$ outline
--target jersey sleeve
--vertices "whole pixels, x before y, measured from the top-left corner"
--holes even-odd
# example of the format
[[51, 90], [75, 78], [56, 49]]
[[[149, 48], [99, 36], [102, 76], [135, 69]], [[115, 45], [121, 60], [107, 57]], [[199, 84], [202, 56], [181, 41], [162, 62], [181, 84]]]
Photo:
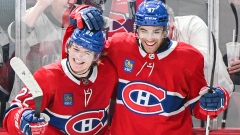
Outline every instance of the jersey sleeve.
[[[189, 31], [186, 31], [189, 38], [189, 44], [193, 45], [196, 48], [203, 54], [205, 61], [204, 71], [206, 75], [206, 77], [205, 77], [208, 83], [210, 83], [210, 81], [214, 56], [213, 47], [213, 40], [211, 37], [209, 40], [209, 29], [205, 23], [200, 17], [196, 16], [192, 16], [192, 18], [188, 26]], [[227, 71], [226, 67], [222, 58], [222, 54], [219, 48], [219, 47], [216, 48], [217, 52], [216, 62], [215, 71], [216, 69], [214, 82], [215, 86], [216, 84], [226, 89], [230, 95], [232, 95], [231, 94], [233, 90], [233, 83]], [[209, 42], [210, 40], [210, 44]]]
[[[190, 73], [193, 73], [189, 76], [188, 75], [187, 71], [185, 71], [185, 77], [189, 77], [189, 78], [188, 79], [188, 85], [189, 93], [188, 98], [190, 105], [191, 111], [193, 116], [198, 119], [205, 120], [206, 118], [206, 116], [200, 113], [199, 112], [199, 101], [198, 101], [200, 97], [199, 93], [201, 89], [203, 86], [207, 86], [207, 83], [204, 77], [203, 68], [204, 62], [203, 57], [194, 57], [197, 58], [195, 62], [196, 63], [195, 66], [194, 70]], [[199, 54], [201, 55], [200, 52]]]
[[[9, 134], [19, 134], [17, 130], [18, 122], [16, 121], [17, 119], [17, 117], [21, 117], [18, 112], [25, 109], [35, 109], [35, 103], [32, 95], [28, 88], [25, 85], [11, 102], [10, 105], [10, 106], [5, 112], [3, 123], [3, 126]], [[34, 77], [43, 91], [43, 95], [41, 109], [41, 113], [47, 106], [47, 105], [51, 99], [54, 95], [54, 90], [53, 92], [50, 83], [53, 82], [48, 79], [52, 77], [46, 72], [43, 68], [35, 72]]]

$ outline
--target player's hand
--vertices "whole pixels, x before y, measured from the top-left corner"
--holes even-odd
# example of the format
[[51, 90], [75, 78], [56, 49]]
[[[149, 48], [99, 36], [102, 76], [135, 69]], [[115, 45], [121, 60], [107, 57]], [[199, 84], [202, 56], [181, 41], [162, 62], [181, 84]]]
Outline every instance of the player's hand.
[[200, 100], [200, 111], [202, 114], [215, 116], [217, 115], [227, 108], [229, 101], [229, 95], [227, 91], [224, 88], [220, 87], [213, 87], [212, 92], [209, 92], [210, 87], [206, 86], [202, 88], [199, 94], [201, 95]]
[[76, 26], [80, 29], [84, 28], [84, 23], [86, 24], [89, 30], [98, 30], [102, 29], [104, 25], [104, 21], [102, 15], [102, 11], [100, 9], [86, 5], [79, 5], [74, 9], [70, 15], [70, 21], [72, 25], [78, 25]]
[[[42, 114], [41, 117], [42, 118], [38, 118], [34, 116], [35, 111], [33, 110], [25, 110], [22, 114], [20, 121], [20, 128], [21, 130], [24, 135], [39, 135], [44, 134], [44, 133], [46, 129], [47, 128], [48, 122], [50, 118], [45, 114], [44, 113], [44, 118]], [[48, 120], [44, 120], [47, 119], [48, 119]]]

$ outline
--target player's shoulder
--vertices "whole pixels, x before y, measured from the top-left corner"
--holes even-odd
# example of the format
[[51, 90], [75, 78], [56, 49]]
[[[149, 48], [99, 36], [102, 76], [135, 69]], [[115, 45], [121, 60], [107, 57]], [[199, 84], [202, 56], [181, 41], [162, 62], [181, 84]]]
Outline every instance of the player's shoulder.
[[45, 75], [46, 73], [46, 75], [57, 74], [58, 72], [61, 73], [63, 72], [63, 69], [60, 61], [58, 62], [52, 63], [44, 66], [38, 69], [35, 73], [36, 75], [36, 73], [41, 75]]
[[115, 66], [114, 65], [107, 56], [102, 56], [100, 59], [99, 63], [98, 64], [99, 67], [103, 68], [103, 69], [108, 71], [109, 70], [115, 70]]
[[61, 69], [61, 61], [59, 61], [54, 63], [53, 63], [43, 66], [44, 69], [53, 70], [54, 69], [58, 69], [56, 70]]
[[116, 52], [120, 50], [124, 51], [128, 51], [129, 49], [129, 51], [134, 50], [132, 49], [136, 47], [136, 38], [134, 33], [118, 32], [120, 33], [116, 33], [110, 38], [109, 39], [106, 46], [107, 46], [108, 50], [107, 53], [110, 49], [111, 51], [112, 52]]
[[203, 57], [200, 51], [191, 45], [187, 43], [183, 42], [177, 42], [177, 50], [184, 54], [185, 54], [189, 56], [199, 57]]
[[99, 62], [98, 63], [98, 69], [100, 74], [104, 74], [104, 76], [110, 75], [109, 76], [113, 77], [117, 76], [117, 71], [114, 65], [107, 56], [102, 56], [104, 57], [101, 57]]
[[116, 41], [127, 41], [135, 39], [135, 34], [134, 33], [120, 32], [116, 32], [118, 33], [114, 33], [114, 35], [112, 37], [113, 40]]

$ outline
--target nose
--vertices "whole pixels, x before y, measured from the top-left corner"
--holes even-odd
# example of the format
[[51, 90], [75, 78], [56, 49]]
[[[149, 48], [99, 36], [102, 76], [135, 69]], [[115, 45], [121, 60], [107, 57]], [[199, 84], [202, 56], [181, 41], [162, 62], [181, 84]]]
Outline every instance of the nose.
[[152, 34], [150, 33], [149, 33], [145, 35], [145, 39], [149, 40], [147, 41], [152, 41], [154, 39]]
[[80, 53], [76, 53], [75, 55], [77, 59], [81, 59], [87, 56], [86, 55], [86, 54], [79, 52]]

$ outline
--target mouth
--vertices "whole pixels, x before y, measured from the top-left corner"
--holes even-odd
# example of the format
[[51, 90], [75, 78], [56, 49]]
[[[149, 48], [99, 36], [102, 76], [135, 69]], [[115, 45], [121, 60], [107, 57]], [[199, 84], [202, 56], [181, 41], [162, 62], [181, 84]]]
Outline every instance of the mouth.
[[81, 65], [85, 63], [85, 62], [78, 60], [74, 58], [73, 59], [76, 64], [80, 64]]
[[144, 43], [148, 46], [153, 46], [157, 43], [156, 42], [152, 43], [148, 43], [146, 42]]

